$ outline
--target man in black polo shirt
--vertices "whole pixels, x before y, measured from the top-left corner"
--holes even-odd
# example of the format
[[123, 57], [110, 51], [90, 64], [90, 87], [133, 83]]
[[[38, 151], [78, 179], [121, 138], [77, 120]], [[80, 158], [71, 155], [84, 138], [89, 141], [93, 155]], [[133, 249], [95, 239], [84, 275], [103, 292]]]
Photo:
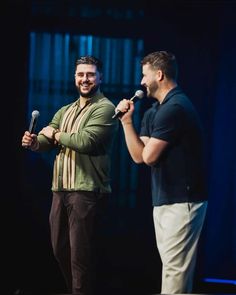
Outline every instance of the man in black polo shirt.
[[146, 56], [142, 61], [142, 69], [143, 77], [141, 83], [147, 90], [147, 97], [154, 97], [157, 101], [151, 108], [145, 112], [139, 137], [133, 127], [132, 116], [134, 109], [133, 101], [123, 99], [115, 109], [123, 114], [120, 118], [124, 131], [127, 146], [132, 159], [137, 163], [145, 163], [151, 167], [153, 211], [153, 216], [157, 245], [162, 262], [162, 283], [161, 294], [192, 293], [193, 278], [196, 261], [197, 245], [205, 217], [207, 205], [207, 197], [203, 164], [203, 142], [202, 129], [199, 117], [193, 105], [177, 84], [177, 64], [175, 56], [171, 52], [157, 51]]

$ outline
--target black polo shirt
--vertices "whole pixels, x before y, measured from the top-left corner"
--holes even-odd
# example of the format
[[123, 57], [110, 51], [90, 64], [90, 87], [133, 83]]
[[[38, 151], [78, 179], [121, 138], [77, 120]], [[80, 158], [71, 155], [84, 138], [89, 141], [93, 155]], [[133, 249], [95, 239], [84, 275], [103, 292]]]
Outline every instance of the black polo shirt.
[[199, 117], [192, 103], [178, 86], [169, 92], [161, 104], [155, 103], [150, 109], [145, 112], [142, 122], [140, 136], [146, 136], [160, 139], [168, 142], [169, 144], [167, 148], [163, 153], [156, 164], [151, 167], [152, 171], [151, 175], [152, 179], [152, 194], [153, 206], [157, 206], [176, 203], [202, 201], [207, 199], [204, 163], [203, 140], [203, 132]]

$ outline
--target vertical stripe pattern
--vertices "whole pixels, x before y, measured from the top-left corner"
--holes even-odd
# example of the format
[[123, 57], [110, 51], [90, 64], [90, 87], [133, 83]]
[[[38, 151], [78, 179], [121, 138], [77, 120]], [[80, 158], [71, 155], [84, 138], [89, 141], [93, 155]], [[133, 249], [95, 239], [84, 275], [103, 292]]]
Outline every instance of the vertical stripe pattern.
[[[62, 146], [59, 154], [56, 156], [54, 164], [53, 185], [53, 189], [57, 190], [64, 189], [70, 190], [75, 188], [75, 172], [76, 166], [75, 164], [76, 152], [68, 147]], [[80, 109], [79, 107], [79, 103], [75, 101], [68, 109], [63, 116], [62, 121], [60, 127], [60, 131], [68, 133], [74, 133], [78, 132], [81, 120], [89, 108], [92, 103], [89, 103]]]

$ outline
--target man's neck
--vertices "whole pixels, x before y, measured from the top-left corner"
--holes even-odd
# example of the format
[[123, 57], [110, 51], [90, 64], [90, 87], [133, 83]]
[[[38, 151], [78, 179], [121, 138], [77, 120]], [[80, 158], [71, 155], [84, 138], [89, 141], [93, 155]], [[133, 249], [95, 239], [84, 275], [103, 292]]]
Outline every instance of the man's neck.
[[162, 103], [166, 96], [169, 92], [170, 91], [174, 88], [177, 87], [177, 83], [175, 82], [170, 82], [172, 83], [167, 83], [160, 88], [158, 90], [157, 98], [160, 104]]
[[84, 97], [80, 95], [79, 101], [80, 107], [81, 108], [83, 108], [87, 103], [88, 105], [89, 100], [90, 102], [92, 98], [93, 97], [99, 93], [100, 93], [100, 90], [96, 90], [98, 91], [91, 96], [89, 97]]

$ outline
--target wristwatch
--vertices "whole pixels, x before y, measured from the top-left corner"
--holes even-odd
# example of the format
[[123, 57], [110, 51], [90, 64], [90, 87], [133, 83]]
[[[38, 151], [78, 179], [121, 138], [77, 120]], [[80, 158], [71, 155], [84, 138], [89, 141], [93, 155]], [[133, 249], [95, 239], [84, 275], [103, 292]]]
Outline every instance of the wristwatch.
[[53, 139], [54, 143], [58, 141], [55, 139], [55, 135], [59, 132], [61, 131], [58, 129], [54, 129], [52, 133], [52, 141]]

